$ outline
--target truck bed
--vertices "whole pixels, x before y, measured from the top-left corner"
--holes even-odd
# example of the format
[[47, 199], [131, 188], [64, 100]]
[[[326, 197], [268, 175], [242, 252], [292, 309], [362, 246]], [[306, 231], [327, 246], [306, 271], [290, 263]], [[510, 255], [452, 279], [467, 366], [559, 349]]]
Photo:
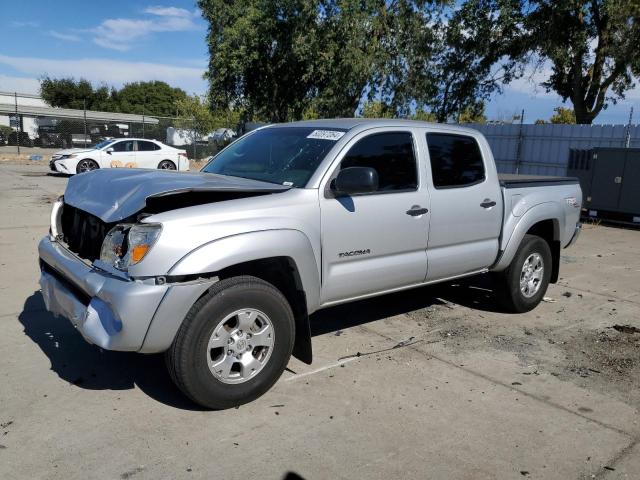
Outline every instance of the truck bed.
[[574, 177], [544, 176], [537, 175], [500, 174], [498, 176], [501, 187], [507, 188], [519, 188], [545, 186], [551, 186], [577, 184], [580, 183], [578, 179]]

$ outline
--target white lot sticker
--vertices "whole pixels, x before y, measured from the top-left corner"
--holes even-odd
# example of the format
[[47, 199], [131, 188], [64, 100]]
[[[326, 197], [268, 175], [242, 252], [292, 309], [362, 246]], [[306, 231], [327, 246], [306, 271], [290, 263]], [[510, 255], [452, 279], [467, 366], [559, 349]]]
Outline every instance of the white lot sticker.
[[335, 141], [341, 138], [346, 132], [327, 130], [315, 130], [309, 134], [307, 138], [319, 139]]

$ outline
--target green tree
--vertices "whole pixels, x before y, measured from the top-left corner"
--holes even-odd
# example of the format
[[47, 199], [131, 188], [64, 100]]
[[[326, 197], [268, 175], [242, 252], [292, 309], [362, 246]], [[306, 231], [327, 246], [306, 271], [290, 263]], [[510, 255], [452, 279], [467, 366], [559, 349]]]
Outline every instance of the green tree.
[[364, 118], [394, 118], [394, 111], [387, 105], [380, 101], [369, 101], [364, 104], [362, 108], [362, 112], [361, 116]]
[[410, 119], [414, 120], [430, 122], [437, 122], [437, 120], [436, 115], [432, 112], [425, 111], [424, 108], [418, 108], [413, 115], [410, 116]]
[[556, 113], [549, 119], [549, 123], [554, 124], [576, 124], [576, 116], [574, 110], [569, 108], [561, 107], [557, 107], [553, 109]]
[[210, 59], [207, 75], [213, 107], [243, 109], [246, 119], [276, 121], [296, 120], [310, 115], [327, 116], [352, 116], [363, 99], [380, 100], [401, 116], [408, 114], [415, 92], [426, 88], [432, 75], [428, 69], [421, 69], [419, 77], [412, 77], [432, 50], [434, 12], [441, 10], [441, 0], [200, 0], [198, 4], [209, 23], [208, 43]]
[[414, 60], [414, 64], [422, 66], [424, 76], [428, 81], [426, 86], [415, 90], [415, 98], [427, 106], [440, 123], [456, 119], [471, 112], [476, 113], [484, 108], [484, 103], [496, 91], [501, 91], [502, 85], [509, 82], [517, 72], [515, 61], [508, 58], [507, 54], [517, 37], [517, 31], [513, 26], [520, 14], [518, 2], [510, 0], [468, 0], [447, 11], [437, 30], [436, 43], [424, 58], [420, 58], [425, 50], [419, 49], [416, 54], [419, 60]]
[[153, 116], [175, 116], [177, 101], [183, 100], [187, 97], [186, 93], [181, 89], [173, 87], [162, 81], [151, 81], [147, 82], [137, 82], [125, 84], [120, 90], [114, 92], [112, 96], [112, 101], [118, 106], [118, 110], [122, 112], [142, 114]]
[[72, 78], [52, 79], [49, 77], [44, 77], [40, 82], [40, 93], [43, 99], [51, 106], [74, 109], [83, 109], [86, 101], [86, 108], [94, 110], [117, 111], [114, 107], [111, 98], [112, 91], [106, 86], [101, 86], [95, 89], [88, 80], [82, 79], [77, 81]]
[[637, 52], [640, 41], [640, 2], [624, 0], [575, 0], [558, 2], [553, 0], [538, 0], [526, 2], [530, 12], [526, 17], [524, 25], [530, 33], [524, 42], [524, 52], [534, 52], [540, 59], [549, 61], [552, 66], [551, 73], [543, 85], [549, 90], [556, 91], [564, 100], [571, 99], [577, 123], [590, 124], [594, 119], [608, 104], [624, 98], [625, 92], [634, 86], [634, 77], [640, 76], [640, 57]]
[[161, 81], [137, 82], [126, 84], [119, 90], [102, 85], [96, 88], [87, 80], [81, 79], [76, 81], [72, 78], [53, 79], [46, 77], [41, 80], [40, 90], [43, 98], [50, 106], [77, 109], [82, 109], [86, 103], [86, 108], [92, 110], [142, 114], [153, 116], [176, 116], [176, 102], [187, 97], [186, 93], [181, 89], [172, 87], [166, 83]]
[[214, 111], [210, 110], [208, 98], [202, 99], [197, 96], [187, 96], [177, 100], [176, 105], [178, 116], [176, 123], [177, 128], [182, 128], [191, 132], [194, 140], [201, 137], [205, 136], [219, 128], [229, 128], [233, 130], [237, 130], [240, 120], [240, 113], [233, 110], [218, 110]]
[[176, 103], [178, 118], [176, 122], [176, 127], [190, 131], [193, 141], [212, 132], [216, 127], [214, 118], [205, 101], [203, 101], [197, 96], [189, 96], [178, 100]]
[[501, 43], [488, 42], [489, 48], [481, 57], [496, 67], [508, 73], [505, 82], [518, 75], [522, 75], [525, 67], [533, 67], [541, 71], [550, 70], [542, 85], [549, 91], [555, 91], [561, 98], [572, 102], [577, 122], [583, 124], [590, 124], [602, 110], [612, 103], [624, 98], [626, 92], [634, 86], [634, 80], [640, 73], [640, 56], [636, 53], [640, 42], [640, 3], [636, 0], [468, 0], [462, 7], [470, 10], [481, 23], [490, 25], [488, 36], [469, 35], [477, 42], [484, 42], [485, 38], [500, 38], [499, 31], [508, 32]]
[[473, 123], [484, 124], [488, 121], [485, 115], [485, 107], [484, 102], [478, 102], [464, 108], [458, 115], [458, 123]]

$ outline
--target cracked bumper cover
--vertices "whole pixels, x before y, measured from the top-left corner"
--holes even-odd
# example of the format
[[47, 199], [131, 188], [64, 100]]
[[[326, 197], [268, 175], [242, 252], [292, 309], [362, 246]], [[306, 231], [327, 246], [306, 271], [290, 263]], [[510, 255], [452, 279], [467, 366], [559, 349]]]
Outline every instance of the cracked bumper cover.
[[171, 284], [159, 285], [117, 277], [86, 264], [59, 243], [45, 236], [38, 246], [41, 269], [40, 286], [47, 310], [56, 315], [69, 319], [87, 341], [107, 350], [134, 351], [145, 353], [161, 352], [169, 347], [186, 314], [193, 304], [216, 280], [212, 279], [184, 284]]

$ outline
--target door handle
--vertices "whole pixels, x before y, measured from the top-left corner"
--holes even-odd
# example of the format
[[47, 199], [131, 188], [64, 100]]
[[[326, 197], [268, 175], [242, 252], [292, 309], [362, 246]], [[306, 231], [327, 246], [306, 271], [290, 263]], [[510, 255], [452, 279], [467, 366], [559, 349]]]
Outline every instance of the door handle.
[[412, 216], [419, 216], [427, 213], [428, 212], [428, 208], [423, 208], [418, 205], [414, 205], [410, 209], [406, 211], [406, 214]]
[[482, 207], [486, 209], [490, 208], [496, 205], [496, 202], [487, 198], [479, 205]]

